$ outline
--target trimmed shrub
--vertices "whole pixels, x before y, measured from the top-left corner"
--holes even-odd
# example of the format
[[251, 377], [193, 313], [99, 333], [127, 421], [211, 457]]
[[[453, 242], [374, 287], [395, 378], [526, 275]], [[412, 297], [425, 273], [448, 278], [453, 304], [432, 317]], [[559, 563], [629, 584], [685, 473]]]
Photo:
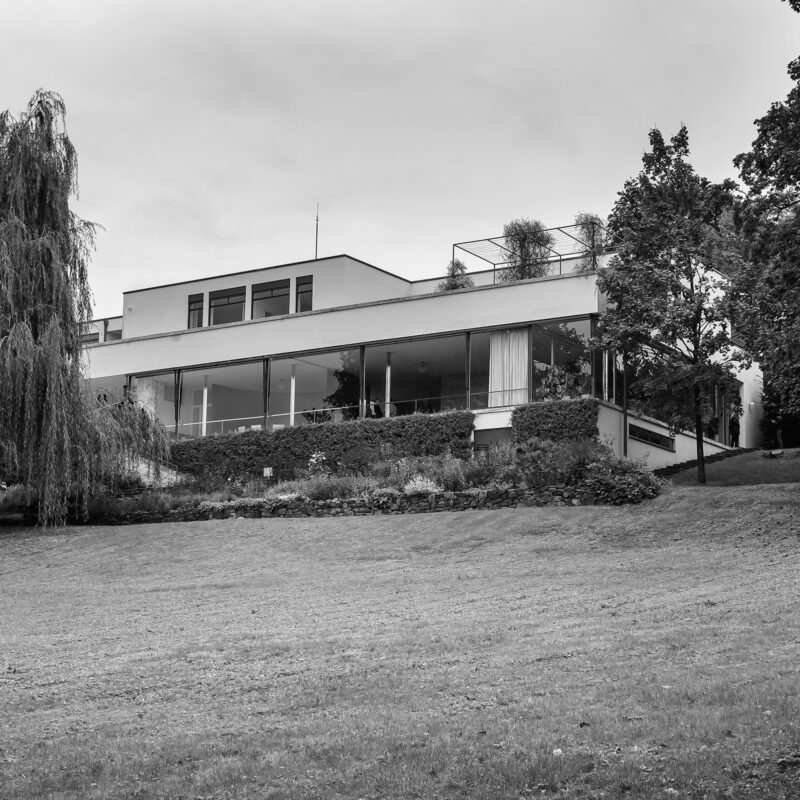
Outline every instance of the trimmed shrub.
[[594, 439], [598, 438], [598, 415], [599, 401], [594, 398], [583, 398], [574, 400], [563, 400], [536, 402], [517, 407], [513, 410], [511, 420], [516, 442], [525, 442], [534, 437], [553, 441]]
[[171, 444], [171, 460], [179, 470], [196, 475], [207, 475], [219, 478], [261, 476], [263, 467], [270, 466], [278, 469], [305, 468], [314, 453], [324, 453], [331, 463], [342, 463], [360, 470], [366, 462], [369, 453], [376, 462], [388, 454], [398, 457], [439, 455], [449, 450], [458, 458], [469, 455], [474, 414], [467, 411], [453, 411], [440, 414], [423, 414], [377, 419], [369, 419], [310, 425], [270, 432], [252, 431], [182, 440]]

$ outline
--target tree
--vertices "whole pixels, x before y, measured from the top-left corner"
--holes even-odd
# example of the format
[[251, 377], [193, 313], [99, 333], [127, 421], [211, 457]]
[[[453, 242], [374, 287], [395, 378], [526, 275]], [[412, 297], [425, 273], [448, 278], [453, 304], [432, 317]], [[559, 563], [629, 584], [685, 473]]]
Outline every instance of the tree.
[[500, 281], [507, 282], [546, 276], [549, 272], [550, 266], [549, 259], [552, 254], [553, 237], [540, 221], [522, 218], [513, 220], [504, 226], [504, 246], [508, 256], [507, 265], [500, 273]]
[[719, 386], [736, 399], [729, 327], [726, 320], [725, 272], [735, 238], [731, 221], [733, 183], [714, 184], [697, 175], [687, 160], [689, 153], [688, 132], [684, 126], [667, 144], [657, 129], [650, 131], [651, 151], [644, 154], [642, 172], [625, 183], [607, 223], [610, 245], [616, 252], [607, 269], [599, 274], [598, 286], [607, 295], [608, 309], [601, 322], [601, 342], [621, 354], [636, 377], [633, 395], [634, 406], [669, 423], [672, 431], [693, 430], [697, 441], [698, 482], [705, 483], [703, 440], [705, 426], [714, 422], [711, 411], [713, 395]]
[[771, 400], [781, 415], [800, 417], [800, 362], [797, 357], [800, 347], [800, 58], [789, 64], [789, 74], [795, 82], [785, 101], [774, 103], [763, 117], [755, 121], [758, 133], [749, 152], [738, 155], [734, 160], [748, 191], [740, 216], [741, 227], [747, 244], [747, 260], [734, 277], [732, 297], [732, 312], [737, 330], [745, 339], [762, 369]]
[[467, 267], [460, 259], [453, 259], [448, 263], [446, 275], [443, 281], [438, 284], [437, 289], [438, 292], [444, 292], [473, 287], [474, 283], [471, 277], [466, 274]]
[[92, 311], [87, 276], [88, 257], [93, 245], [96, 226], [76, 216], [69, 208], [69, 197], [77, 192], [77, 156], [64, 128], [65, 105], [58, 94], [39, 90], [17, 120], [7, 111], [0, 114], [0, 473], [5, 479], [22, 481], [37, 504], [40, 525], [64, 524], [71, 501], [82, 504], [85, 513], [88, 494], [110, 476], [117, 475], [138, 456], [163, 457], [167, 451], [164, 432], [145, 411], [129, 401], [115, 403], [99, 402], [84, 375], [80, 334]]

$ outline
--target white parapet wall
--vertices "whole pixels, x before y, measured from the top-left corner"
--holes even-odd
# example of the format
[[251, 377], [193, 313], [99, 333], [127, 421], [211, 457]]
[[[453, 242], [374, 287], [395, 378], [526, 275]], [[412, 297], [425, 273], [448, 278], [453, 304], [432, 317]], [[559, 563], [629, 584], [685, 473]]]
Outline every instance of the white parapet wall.
[[127, 330], [123, 341], [92, 345], [85, 350], [91, 377], [150, 372], [281, 354], [349, 347], [376, 341], [440, 335], [465, 330], [525, 324], [533, 320], [552, 319], [596, 313], [598, 301], [594, 281], [577, 276], [535, 279], [518, 283], [465, 289], [448, 293], [379, 301], [305, 313], [129, 338]]

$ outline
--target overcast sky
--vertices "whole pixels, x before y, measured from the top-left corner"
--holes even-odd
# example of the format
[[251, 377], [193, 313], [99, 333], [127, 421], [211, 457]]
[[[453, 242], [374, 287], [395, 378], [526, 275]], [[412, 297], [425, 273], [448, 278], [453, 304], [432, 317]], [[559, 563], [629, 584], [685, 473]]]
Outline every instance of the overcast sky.
[[79, 154], [81, 193], [76, 212], [103, 225], [90, 273], [98, 317], [122, 313], [122, 290], [313, 258], [316, 202], [320, 204], [319, 256], [346, 253], [411, 279], [443, 274], [454, 242], [502, 234], [503, 223], [518, 217], [537, 218], [548, 226], [570, 224], [579, 210], [607, 215], [624, 181], [638, 171], [652, 126], [671, 136], [683, 122], [688, 126], [695, 168], [712, 180], [736, 176], [730, 159], [748, 148], [756, 132], [752, 123], [791, 88], [785, 65], [800, 52], [800, 16], [779, 0], [294, 0], [156, 0], [58, 0], [54, 2], [4, 0], [0, 57], [0, 106], [18, 114], [38, 87], [58, 91], [66, 101], [68, 132]]

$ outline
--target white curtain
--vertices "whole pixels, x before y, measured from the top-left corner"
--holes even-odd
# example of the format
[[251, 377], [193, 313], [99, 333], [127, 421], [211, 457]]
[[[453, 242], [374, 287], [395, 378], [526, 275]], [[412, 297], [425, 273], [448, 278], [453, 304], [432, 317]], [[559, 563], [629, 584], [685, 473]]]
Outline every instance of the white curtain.
[[489, 387], [489, 407], [497, 407], [523, 404], [528, 401], [528, 329], [513, 330], [492, 332], [490, 336]]

